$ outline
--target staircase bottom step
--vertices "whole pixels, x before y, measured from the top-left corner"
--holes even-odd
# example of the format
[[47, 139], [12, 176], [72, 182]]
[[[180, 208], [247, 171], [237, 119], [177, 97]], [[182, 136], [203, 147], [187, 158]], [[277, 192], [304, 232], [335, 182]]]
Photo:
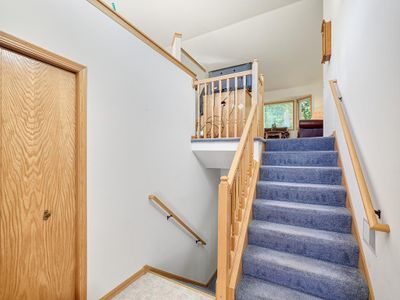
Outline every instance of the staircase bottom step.
[[314, 296], [303, 293], [289, 288], [272, 283], [249, 276], [243, 276], [237, 289], [236, 294], [236, 300], [281, 300], [285, 299], [289, 300], [316, 300], [321, 299]]

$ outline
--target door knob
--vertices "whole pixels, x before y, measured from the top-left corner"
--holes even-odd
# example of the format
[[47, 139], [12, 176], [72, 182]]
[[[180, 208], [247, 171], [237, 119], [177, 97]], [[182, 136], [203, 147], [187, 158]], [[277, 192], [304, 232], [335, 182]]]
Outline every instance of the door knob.
[[45, 220], [45, 221], [49, 219], [51, 215], [51, 213], [47, 210], [46, 209], [43, 213], [43, 220]]

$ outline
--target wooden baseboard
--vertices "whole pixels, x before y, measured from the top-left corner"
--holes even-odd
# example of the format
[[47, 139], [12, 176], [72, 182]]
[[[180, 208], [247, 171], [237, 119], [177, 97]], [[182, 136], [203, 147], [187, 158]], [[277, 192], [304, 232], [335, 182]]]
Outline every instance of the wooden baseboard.
[[338, 165], [342, 170], [342, 184], [345, 188], [346, 192], [346, 206], [349, 210], [352, 216], [352, 233], [356, 240], [358, 244], [359, 248], [359, 267], [365, 278], [369, 289], [369, 300], [375, 300], [373, 288], [366, 262], [359, 231], [358, 229], [357, 220], [356, 220], [352, 201], [351, 197], [349, 193], [349, 189], [346, 177], [345, 169], [344, 168], [340, 150], [337, 140], [336, 132], [334, 131], [331, 136], [335, 138], [335, 149], [338, 153]]
[[209, 279], [207, 283], [198, 282], [169, 272], [147, 265], [145, 265], [138, 271], [130, 277], [124, 281], [108, 293], [99, 299], [102, 300], [109, 300], [117, 295], [135, 281], [145, 274], [151, 272], [160, 275], [164, 277], [175, 281], [179, 281], [198, 286], [203, 288], [207, 288], [217, 273], [216, 270]]
[[168, 272], [154, 267], [148, 266], [147, 266], [149, 271], [153, 271], [152, 272], [163, 276], [171, 279], [187, 283], [205, 288], [208, 287], [209, 284], [212, 280], [216, 272], [212, 275], [207, 283], [204, 283], [196, 281]]
[[148, 266], [146, 265], [143, 267], [138, 271], [130, 277], [124, 281], [100, 299], [101, 300], [107, 300], [111, 299], [117, 295], [123, 290], [131, 284], [149, 271]]
[[207, 282], [206, 285], [206, 287], [210, 287], [209, 286], [214, 278], [215, 277], [217, 276], [217, 269], [211, 276]]

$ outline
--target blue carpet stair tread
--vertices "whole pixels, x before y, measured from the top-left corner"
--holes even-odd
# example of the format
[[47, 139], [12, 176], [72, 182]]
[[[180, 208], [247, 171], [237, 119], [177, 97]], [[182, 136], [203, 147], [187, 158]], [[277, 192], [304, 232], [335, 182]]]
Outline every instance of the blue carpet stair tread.
[[338, 166], [338, 153], [334, 150], [335, 141], [332, 136], [322, 138], [288, 139], [266, 140], [266, 151], [262, 156], [262, 165], [260, 169], [260, 177], [256, 189], [256, 198], [253, 203], [253, 219], [248, 228], [248, 245], [243, 256], [242, 277], [236, 289], [236, 299], [241, 300], [267, 299], [271, 300], [312, 299], [339, 299], [355, 300], [368, 299], [368, 287], [358, 267], [360, 251], [356, 240], [351, 233], [352, 223], [352, 215], [346, 207], [346, 190], [341, 184], [343, 171]]
[[322, 299], [317, 297], [294, 290], [286, 287], [262, 280], [249, 276], [243, 276], [239, 285], [238, 292], [236, 296], [236, 300], [245, 300], [249, 299], [256, 300], [315, 300]]
[[257, 198], [275, 200], [296, 202], [303, 203], [339, 206], [344, 206], [346, 199], [346, 191], [344, 187], [340, 185], [332, 185], [318, 184], [302, 183], [267, 181], [259, 181], [257, 184]]
[[341, 168], [337, 167], [332, 167], [320, 166], [316, 167], [304, 166], [261, 166], [260, 171], [260, 180], [265, 181], [287, 182], [296, 183], [326, 184], [327, 185], [340, 185], [342, 177], [342, 172]]
[[272, 223], [264, 221], [255, 220], [249, 225], [248, 236], [248, 240], [249, 244], [300, 255], [349, 266], [358, 267], [359, 249], [354, 237], [350, 234], [346, 234], [288, 225], [284, 224]]
[[306, 204], [293, 202], [259, 199], [255, 199], [253, 205], [253, 218], [257, 220], [262, 220], [276, 223], [292, 225], [344, 233], [351, 233], [352, 218], [350, 213], [347, 208], [343, 207], [328, 206], [322, 205]]
[[268, 151], [263, 153], [263, 165], [268, 165], [291, 166], [338, 166], [338, 155], [337, 151]]
[[267, 141], [266, 146], [266, 151], [334, 151], [334, 137], [322, 137], [320, 138], [310, 138], [288, 139], [272, 139]]
[[276, 283], [296, 290], [327, 299], [368, 299], [368, 289], [362, 275], [358, 269], [352, 267], [344, 266], [302, 256], [251, 245], [249, 245], [246, 250], [243, 260], [243, 273], [256, 278]]

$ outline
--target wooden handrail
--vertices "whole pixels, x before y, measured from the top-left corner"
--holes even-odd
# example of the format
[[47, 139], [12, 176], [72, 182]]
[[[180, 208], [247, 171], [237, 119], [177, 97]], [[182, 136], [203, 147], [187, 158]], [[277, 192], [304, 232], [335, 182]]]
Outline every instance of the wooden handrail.
[[149, 195], [148, 198], [149, 200], [153, 201], [158, 205], [168, 214], [167, 219], [172, 218], [182, 227], [186, 230], [193, 236], [196, 238], [196, 243], [200, 242], [201, 244], [206, 245], [206, 242], [187, 225], [170, 209], [156, 196], [154, 195]]
[[227, 178], [228, 185], [232, 185], [234, 179], [242, 157], [243, 155], [243, 151], [246, 145], [246, 142], [250, 132], [255, 114], [257, 109], [257, 105], [252, 105], [252, 106], [248, 119], [248, 123], [247, 121], [241, 138], [232, 162]]
[[390, 228], [388, 224], [380, 224], [375, 213], [371, 198], [365, 178], [362, 169], [357, 153], [351, 134], [346, 116], [342, 105], [341, 100], [338, 95], [337, 86], [337, 80], [330, 80], [329, 82], [330, 86], [339, 116], [340, 121], [343, 131], [345, 139], [349, 152], [352, 164], [355, 174], [357, 182], [360, 192], [366, 216], [371, 230], [380, 231], [388, 233], [390, 232]]
[[202, 65], [191, 55], [183, 48], [181, 48], [181, 52], [186, 56], [196, 65], [204, 72], [206, 73], [207, 72], [206, 68]]
[[231, 79], [237, 77], [241, 77], [249, 75], [252, 75], [252, 70], [248, 70], [240, 72], [215, 77], [199, 80], [194, 81], [193, 84], [196, 85], [208, 83], [215, 82], [222, 80]]
[[251, 218], [252, 206], [256, 191], [256, 187], [259, 170], [259, 163], [254, 158], [254, 140], [259, 134], [259, 125], [263, 120], [262, 106], [264, 85], [263, 87], [263, 81], [259, 81], [257, 72], [253, 72], [252, 91], [253, 100], [249, 114], [236, 152], [227, 176], [223, 176], [219, 185], [218, 204], [218, 266], [216, 296], [217, 300], [231, 300], [235, 299], [235, 291], [240, 278], [240, 273], [243, 255], [247, 239], [247, 231]]
[[194, 79], [196, 78], [196, 74], [178, 60], [171, 54], [157, 43], [144, 33], [126, 19], [112, 9], [107, 3], [102, 0], [88, 0], [91, 4], [98, 8], [101, 11], [123, 27], [134, 35], [161, 55], [181, 69]]

